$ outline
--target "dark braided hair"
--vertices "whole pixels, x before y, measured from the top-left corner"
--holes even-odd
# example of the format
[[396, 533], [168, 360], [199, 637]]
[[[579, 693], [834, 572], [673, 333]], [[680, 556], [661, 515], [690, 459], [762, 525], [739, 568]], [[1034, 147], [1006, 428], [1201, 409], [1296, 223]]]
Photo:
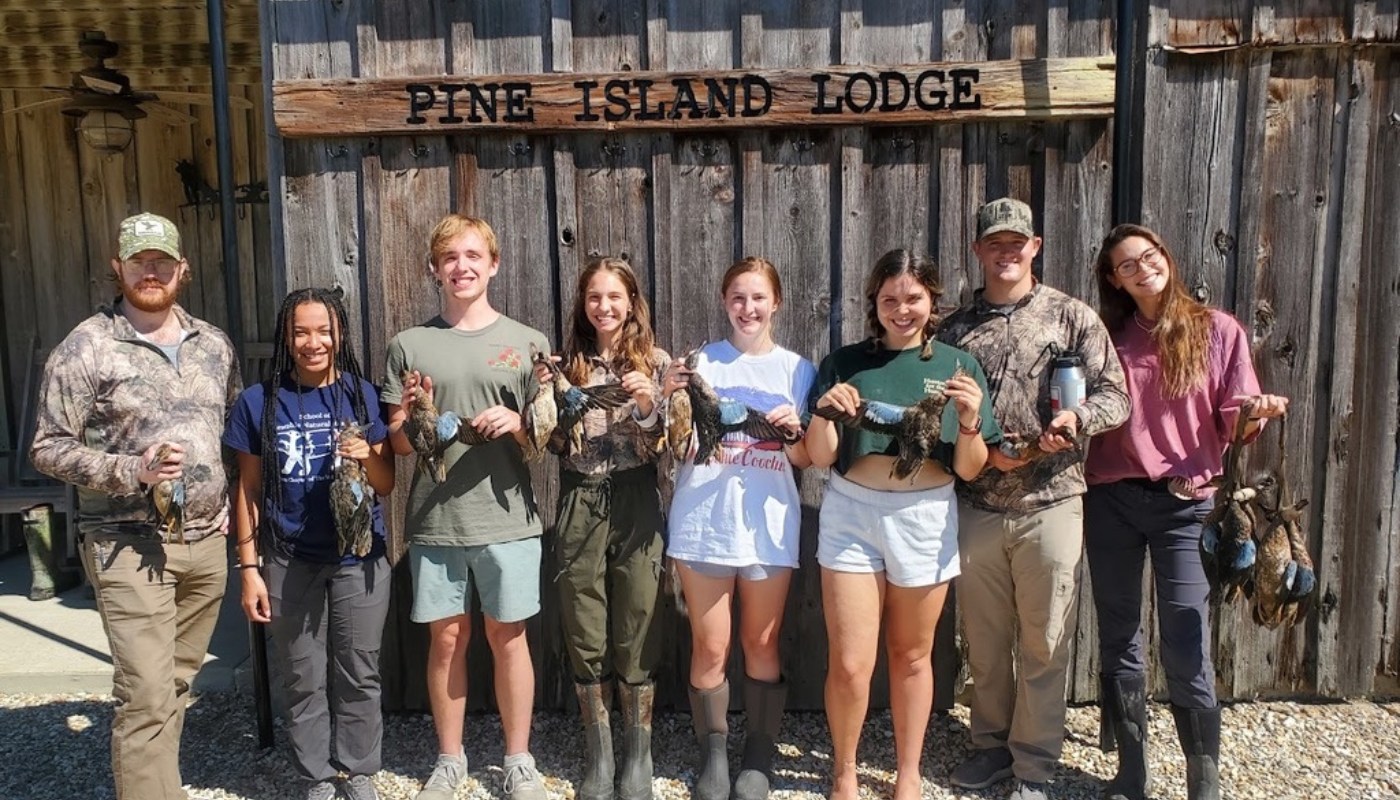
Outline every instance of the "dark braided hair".
[[325, 307], [332, 322], [332, 345], [335, 379], [330, 386], [333, 414], [340, 414], [347, 391], [354, 416], [353, 424], [362, 425], [369, 421], [363, 389], [363, 372], [353, 351], [347, 342], [348, 319], [341, 289], [305, 288], [288, 293], [278, 312], [274, 329], [277, 333], [271, 370], [263, 382], [264, 397], [260, 428], [261, 476], [262, 500], [258, 535], [260, 548], [264, 549], [277, 540], [272, 531], [270, 510], [279, 506], [282, 498], [282, 486], [276, 454], [276, 413], [279, 388], [284, 380], [289, 380], [296, 388], [299, 417], [302, 390], [296, 379], [296, 367], [291, 351], [292, 323], [295, 310], [302, 305], [318, 303]]
[[885, 330], [878, 317], [877, 299], [880, 289], [886, 281], [907, 274], [911, 276], [928, 291], [930, 296], [931, 314], [923, 329], [923, 344], [920, 354], [920, 359], [927, 360], [932, 358], [934, 334], [938, 324], [937, 303], [943, 292], [937, 276], [937, 264], [931, 257], [904, 249], [895, 249], [884, 254], [872, 268], [865, 285], [865, 293], [867, 300], [867, 327], [870, 333], [870, 353], [878, 352], [881, 347]]

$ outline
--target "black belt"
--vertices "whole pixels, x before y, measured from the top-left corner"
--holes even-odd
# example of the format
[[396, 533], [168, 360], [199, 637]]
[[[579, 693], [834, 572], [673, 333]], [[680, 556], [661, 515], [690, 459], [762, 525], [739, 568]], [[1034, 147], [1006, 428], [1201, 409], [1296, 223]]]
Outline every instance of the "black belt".
[[1143, 477], [1121, 479], [1122, 483], [1133, 485], [1146, 490], [1166, 493], [1170, 493], [1170, 488], [1169, 486], [1170, 478], [1163, 478], [1155, 480]]

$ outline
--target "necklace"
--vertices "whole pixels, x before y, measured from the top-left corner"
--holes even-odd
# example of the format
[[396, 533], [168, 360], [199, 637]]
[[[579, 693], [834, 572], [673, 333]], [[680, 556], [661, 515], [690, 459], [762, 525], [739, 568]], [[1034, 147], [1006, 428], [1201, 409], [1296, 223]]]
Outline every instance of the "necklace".
[[1133, 318], [1138, 327], [1149, 334], [1154, 330], [1155, 322], [1149, 324], [1145, 322], [1139, 311], [1134, 310]]

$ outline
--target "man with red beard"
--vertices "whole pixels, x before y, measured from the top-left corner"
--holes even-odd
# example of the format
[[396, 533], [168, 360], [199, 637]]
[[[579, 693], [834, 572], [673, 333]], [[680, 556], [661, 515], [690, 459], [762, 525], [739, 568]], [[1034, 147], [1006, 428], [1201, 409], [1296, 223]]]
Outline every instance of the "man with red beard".
[[[118, 256], [111, 265], [122, 296], [77, 326], [53, 351], [45, 368], [31, 458], [38, 470], [79, 488], [83, 567], [94, 589], [113, 657], [116, 706], [110, 739], [117, 800], [186, 800], [177, 758], [189, 687], [206, 654], [226, 585], [227, 478], [219, 444], [227, 414], [242, 387], [233, 346], [222, 331], [189, 315], [175, 302], [181, 286], [190, 281], [190, 267], [181, 255], [179, 232], [170, 220], [147, 212], [125, 219], [119, 227]], [[156, 513], [156, 495], [166, 506], [182, 505], [182, 514]]]

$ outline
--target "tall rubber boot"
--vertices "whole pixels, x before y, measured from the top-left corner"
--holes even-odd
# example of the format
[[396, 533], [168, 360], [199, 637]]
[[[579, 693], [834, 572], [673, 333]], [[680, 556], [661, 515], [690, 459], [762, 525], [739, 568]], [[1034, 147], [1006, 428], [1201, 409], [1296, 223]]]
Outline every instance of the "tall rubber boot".
[[1105, 706], [1110, 708], [1117, 748], [1119, 765], [1117, 773], [1105, 790], [1106, 800], [1146, 800], [1151, 786], [1150, 772], [1147, 759], [1146, 677], [1139, 674], [1111, 680], [1110, 696], [1104, 700]]
[[1219, 759], [1221, 713], [1219, 705], [1210, 709], [1187, 709], [1173, 706], [1172, 709], [1183, 751], [1186, 758], [1188, 800], [1220, 800]]
[[612, 687], [610, 682], [597, 683], [579, 683], [575, 684], [585, 736], [585, 768], [581, 784], [576, 793], [577, 800], [614, 800], [614, 757], [609, 708], [611, 703]]
[[1115, 703], [1114, 699], [1115, 693], [1112, 677], [1103, 673], [1099, 673], [1100, 690], [1099, 747], [1101, 751], [1107, 753], [1116, 751], [1117, 744], [1114, 726]]
[[617, 786], [618, 800], [652, 800], [653, 763], [651, 750], [652, 728], [652, 716], [655, 692], [654, 684], [650, 682], [634, 685], [619, 681], [618, 685], [621, 708], [623, 714], [625, 750]]
[[727, 713], [729, 702], [730, 687], [727, 680], [715, 688], [701, 691], [690, 686], [689, 691], [693, 722], [701, 754], [701, 766], [694, 790], [695, 800], [728, 800], [730, 793], [727, 744], [728, 732]]
[[746, 715], [746, 735], [740, 770], [734, 785], [733, 800], [768, 800], [773, 758], [786, 702], [787, 684], [781, 677], [774, 683], [760, 681], [746, 676], [744, 687]]

